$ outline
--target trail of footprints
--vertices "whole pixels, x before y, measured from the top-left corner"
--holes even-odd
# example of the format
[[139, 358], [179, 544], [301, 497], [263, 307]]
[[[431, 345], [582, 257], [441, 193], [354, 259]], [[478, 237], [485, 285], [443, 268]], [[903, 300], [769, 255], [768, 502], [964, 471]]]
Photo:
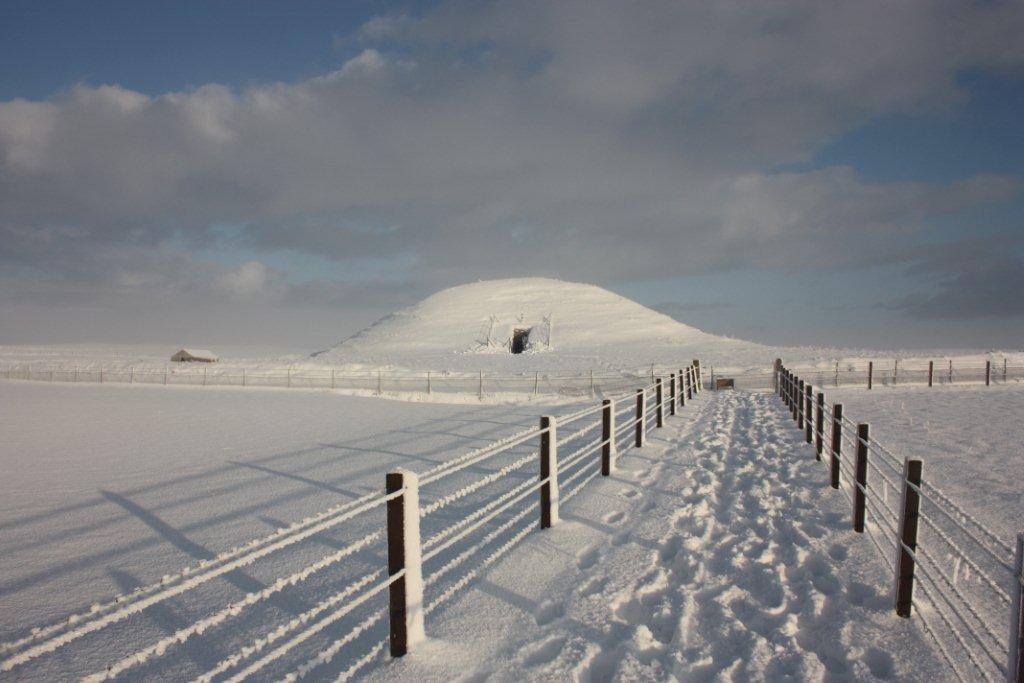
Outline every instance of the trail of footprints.
[[[664, 456], [681, 461], [682, 467], [656, 462], [638, 476], [639, 487], [627, 486], [621, 492], [624, 502], [634, 508], [606, 513], [601, 522], [615, 529], [611, 542], [594, 545], [577, 554], [577, 564], [583, 576], [570, 600], [594, 599], [611, 593], [611, 616], [589, 640], [557, 623], [565, 615], [561, 606], [542, 604], [535, 615], [539, 625], [553, 625], [555, 633], [528, 648], [520, 661], [530, 668], [559, 660], [575, 662], [577, 679], [596, 681], [636, 677], [660, 679], [711, 680], [723, 676], [767, 678], [871, 675], [883, 679], [893, 675], [890, 656], [870, 647], [857, 664], [841, 644], [843, 588], [833, 564], [846, 558], [846, 548], [835, 543], [823, 554], [811, 544], [841, 522], [832, 514], [818, 510], [809, 497], [809, 484], [795, 468], [803, 467], [783, 423], [767, 404], [767, 397], [733, 397], [717, 400], [688, 445], [680, 444]], [[648, 569], [638, 578], [618, 588], [602, 568], [603, 555], [629, 542], [651, 547]], [[664, 521], [649, 513], [659, 507], [672, 510], [666, 533]], [[656, 542], [645, 540], [644, 530], [661, 529]], [[761, 669], [744, 670], [754, 661]], [[863, 602], [871, 596], [850, 596]]]

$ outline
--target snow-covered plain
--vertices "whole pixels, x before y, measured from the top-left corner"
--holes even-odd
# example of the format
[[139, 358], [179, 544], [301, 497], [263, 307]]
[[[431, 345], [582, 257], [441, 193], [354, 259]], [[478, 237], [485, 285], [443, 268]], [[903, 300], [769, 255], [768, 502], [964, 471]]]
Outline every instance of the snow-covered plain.
[[[626, 452], [615, 475], [592, 482], [562, 508], [562, 522], [551, 531], [537, 532], [532, 514], [515, 526], [528, 531], [522, 543], [427, 619], [428, 643], [401, 662], [375, 657], [359, 673], [376, 679], [479, 680], [647, 678], [661, 680], [820, 678], [943, 680], [939, 661], [913, 625], [892, 615], [887, 594], [888, 572], [865, 538], [850, 531], [845, 497], [824, 487], [828, 472], [813, 459], [775, 397], [741, 392], [704, 393], [652, 434], [645, 449]], [[5, 493], [0, 519], [3, 641], [108, 597], [368, 491], [380, 490], [384, 472], [400, 465], [418, 471], [536, 423], [536, 409], [425, 405], [308, 393], [0, 382]], [[20, 680], [50, 680], [92, 673], [341, 547], [382, 522], [378, 513], [359, 528], [346, 524], [117, 623], [14, 670]], [[201, 674], [244, 645], [332, 594], [358, 573], [383, 566], [383, 548], [375, 547], [247, 609], [224, 625], [169, 647], [166, 655], [129, 669], [133, 676], [179, 680]], [[344, 620], [259, 673], [278, 678], [335, 641], [355, 622]], [[334, 677], [387, 632], [381, 624], [315, 672], [316, 679]], [[485, 489], [443, 518], [449, 524], [495, 494]], [[470, 468], [466, 481], [494, 471], [509, 459]], [[508, 456], [513, 459], [534, 451], [532, 441]], [[515, 509], [535, 506], [532, 496]], [[427, 490], [425, 505], [439, 494]]]

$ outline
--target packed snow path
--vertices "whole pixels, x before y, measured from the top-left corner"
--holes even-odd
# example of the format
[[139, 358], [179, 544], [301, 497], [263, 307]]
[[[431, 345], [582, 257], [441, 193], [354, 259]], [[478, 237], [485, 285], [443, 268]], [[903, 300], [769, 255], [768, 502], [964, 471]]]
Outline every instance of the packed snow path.
[[528, 536], [523, 544], [426, 625], [430, 641], [412, 655], [385, 663], [367, 672], [375, 680], [512, 680], [533, 679], [632, 680], [944, 680], [949, 679], [913, 622], [899, 619], [892, 612], [887, 590], [889, 575], [866, 537], [851, 532], [845, 496], [827, 487], [827, 471], [804, 443], [776, 398], [767, 394], [706, 393], [660, 430], [652, 430], [648, 447], [622, 456], [618, 473], [597, 483], [563, 508], [561, 525]]

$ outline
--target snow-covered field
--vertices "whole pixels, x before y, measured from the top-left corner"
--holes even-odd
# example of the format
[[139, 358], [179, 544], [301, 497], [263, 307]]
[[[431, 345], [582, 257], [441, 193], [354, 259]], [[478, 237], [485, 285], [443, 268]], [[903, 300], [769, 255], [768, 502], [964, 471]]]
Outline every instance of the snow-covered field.
[[[398, 662], [375, 658], [361, 673], [377, 678], [564, 678], [764, 678], [945, 679], [935, 654], [913, 623], [892, 616], [885, 565], [865, 538], [850, 532], [847, 498], [824, 487], [828, 472], [812, 458], [774, 396], [708, 391], [669, 421], [644, 450], [627, 452], [615, 477], [591, 483], [563, 508], [562, 523], [549, 532], [528, 532], [521, 544], [428, 619], [429, 642], [419, 652]], [[538, 407], [415, 404], [306, 392], [5, 382], [0, 382], [0, 457], [6, 475], [0, 513], [0, 624], [5, 642], [113, 596], [369, 491], [380, 491], [385, 472], [399, 465], [419, 471], [537, 423]], [[1024, 391], [1012, 387], [847, 389], [829, 392], [854, 418], [870, 422], [877, 439], [925, 458], [925, 475], [1008, 538], [1024, 510], [1018, 485], [1022, 465], [1013, 418], [1024, 413]], [[96, 671], [339, 548], [382, 521], [374, 516], [363, 526], [341, 525], [16, 668], [19, 679], [48, 680]], [[384, 562], [379, 545], [259, 603], [207, 634], [194, 635], [159, 659], [131, 668], [133, 675], [178, 679], [202, 673], [242, 646], [330, 595], [350, 577]], [[279, 677], [327, 646], [352, 624], [343, 620], [262, 672]], [[316, 674], [333, 677], [371, 644], [359, 640]], [[500, 461], [470, 468], [466, 482], [533, 451], [528, 442]], [[495, 493], [487, 488], [452, 509], [444, 520], [458, 520]], [[426, 493], [426, 503], [448, 490]]]

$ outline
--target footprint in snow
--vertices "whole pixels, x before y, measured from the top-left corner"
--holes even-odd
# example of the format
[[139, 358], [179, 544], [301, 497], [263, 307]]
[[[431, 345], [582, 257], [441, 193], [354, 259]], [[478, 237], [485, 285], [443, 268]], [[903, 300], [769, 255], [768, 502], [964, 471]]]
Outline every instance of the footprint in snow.
[[580, 569], [585, 570], [594, 566], [597, 562], [600, 556], [600, 550], [598, 546], [593, 546], [580, 552], [577, 557], [577, 564]]
[[543, 626], [550, 623], [564, 614], [564, 609], [561, 604], [550, 600], [544, 600], [534, 612], [535, 619], [538, 625]]
[[622, 511], [614, 511], [603, 516], [602, 521], [607, 524], [616, 524], [623, 520], [625, 516]]

